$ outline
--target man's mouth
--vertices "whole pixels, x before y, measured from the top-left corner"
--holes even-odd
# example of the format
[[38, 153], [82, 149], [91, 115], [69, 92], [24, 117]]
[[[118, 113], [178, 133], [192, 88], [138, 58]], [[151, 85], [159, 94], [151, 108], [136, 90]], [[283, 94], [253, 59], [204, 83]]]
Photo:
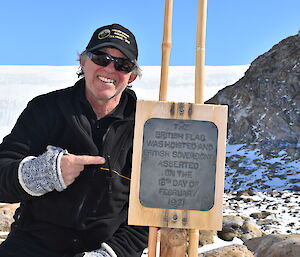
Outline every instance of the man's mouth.
[[109, 83], [114, 84], [115, 82], [115, 80], [101, 76], [97, 76], [101, 81], [105, 83]]

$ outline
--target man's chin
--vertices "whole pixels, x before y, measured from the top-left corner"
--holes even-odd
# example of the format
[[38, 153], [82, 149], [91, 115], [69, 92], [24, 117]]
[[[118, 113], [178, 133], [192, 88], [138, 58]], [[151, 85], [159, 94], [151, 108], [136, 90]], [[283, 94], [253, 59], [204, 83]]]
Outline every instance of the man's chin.
[[118, 95], [119, 95], [119, 92], [114, 92], [116, 93], [106, 94], [98, 95], [97, 98], [97, 100], [106, 101], [108, 101], [114, 98]]

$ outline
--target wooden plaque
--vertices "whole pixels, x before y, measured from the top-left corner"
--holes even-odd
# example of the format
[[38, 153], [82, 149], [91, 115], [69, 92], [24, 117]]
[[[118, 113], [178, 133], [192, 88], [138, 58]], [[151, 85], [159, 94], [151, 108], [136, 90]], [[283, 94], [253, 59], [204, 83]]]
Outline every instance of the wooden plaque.
[[136, 225], [176, 228], [187, 228], [207, 230], [220, 230], [222, 226], [222, 205], [224, 182], [224, 172], [226, 148], [227, 106], [199, 104], [146, 101], [138, 101], [137, 104], [133, 159], [129, 213], [129, 224]]

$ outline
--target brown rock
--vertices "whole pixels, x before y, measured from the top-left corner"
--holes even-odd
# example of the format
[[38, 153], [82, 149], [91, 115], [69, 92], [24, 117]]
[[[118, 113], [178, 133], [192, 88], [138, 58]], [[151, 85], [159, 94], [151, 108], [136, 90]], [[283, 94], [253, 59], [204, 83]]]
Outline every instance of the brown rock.
[[237, 245], [233, 244], [234, 245], [231, 245], [215, 249], [204, 253], [201, 253], [197, 256], [200, 257], [254, 257], [252, 253], [248, 250], [246, 246], [241, 245]]
[[253, 213], [249, 216], [254, 218], [257, 219], [264, 219], [273, 213], [267, 211], [263, 211], [261, 212]]
[[237, 196], [251, 196], [255, 195], [255, 192], [251, 190], [241, 190], [243, 191], [238, 191], [237, 194]]
[[199, 233], [199, 245], [202, 246], [207, 244], [211, 244], [214, 243], [214, 236], [218, 235], [216, 231], [208, 230], [200, 230]]
[[291, 235], [270, 235], [251, 239], [245, 242], [246, 246], [254, 253], [256, 257], [298, 257], [300, 256], [300, 234], [295, 234]]
[[16, 209], [17, 207], [18, 209], [19, 204], [4, 204], [0, 205], [0, 231], [2, 232], [6, 232], [10, 230], [10, 226], [13, 221], [14, 221], [13, 216]]
[[222, 239], [226, 241], [230, 241], [235, 237], [239, 238], [244, 241], [249, 239], [252, 238], [262, 236], [262, 232], [261, 231], [258, 227], [253, 219], [247, 217], [237, 216], [228, 215], [223, 217], [223, 226], [222, 231], [218, 231], [218, 236]]

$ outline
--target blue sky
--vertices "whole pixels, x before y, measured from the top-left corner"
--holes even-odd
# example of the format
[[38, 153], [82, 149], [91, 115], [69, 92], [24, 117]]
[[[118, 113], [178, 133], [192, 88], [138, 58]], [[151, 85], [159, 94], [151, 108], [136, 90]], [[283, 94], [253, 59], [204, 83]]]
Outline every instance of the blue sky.
[[[1, 1], [0, 18], [0, 30], [1, 34], [0, 49], [0, 65], [77, 65], [77, 53], [84, 49], [95, 29], [103, 25], [114, 23], [119, 23], [127, 27], [135, 33], [139, 46], [139, 64], [152, 66], [161, 64], [161, 47], [163, 32], [164, 0], [116, 0], [112, 1], [104, 0], [90, 0], [86, 1], [78, 0], [11, 0], [9, 1]], [[300, 0], [207, 0], [208, 4], [207, 15], [206, 40], [206, 65], [218, 66], [227, 65], [240, 65], [249, 64], [257, 57], [285, 38], [297, 34], [300, 29]], [[198, 0], [173, 0], [173, 25], [171, 58], [170, 65], [181, 65], [186, 66], [195, 64], [195, 54], [197, 14]]]

